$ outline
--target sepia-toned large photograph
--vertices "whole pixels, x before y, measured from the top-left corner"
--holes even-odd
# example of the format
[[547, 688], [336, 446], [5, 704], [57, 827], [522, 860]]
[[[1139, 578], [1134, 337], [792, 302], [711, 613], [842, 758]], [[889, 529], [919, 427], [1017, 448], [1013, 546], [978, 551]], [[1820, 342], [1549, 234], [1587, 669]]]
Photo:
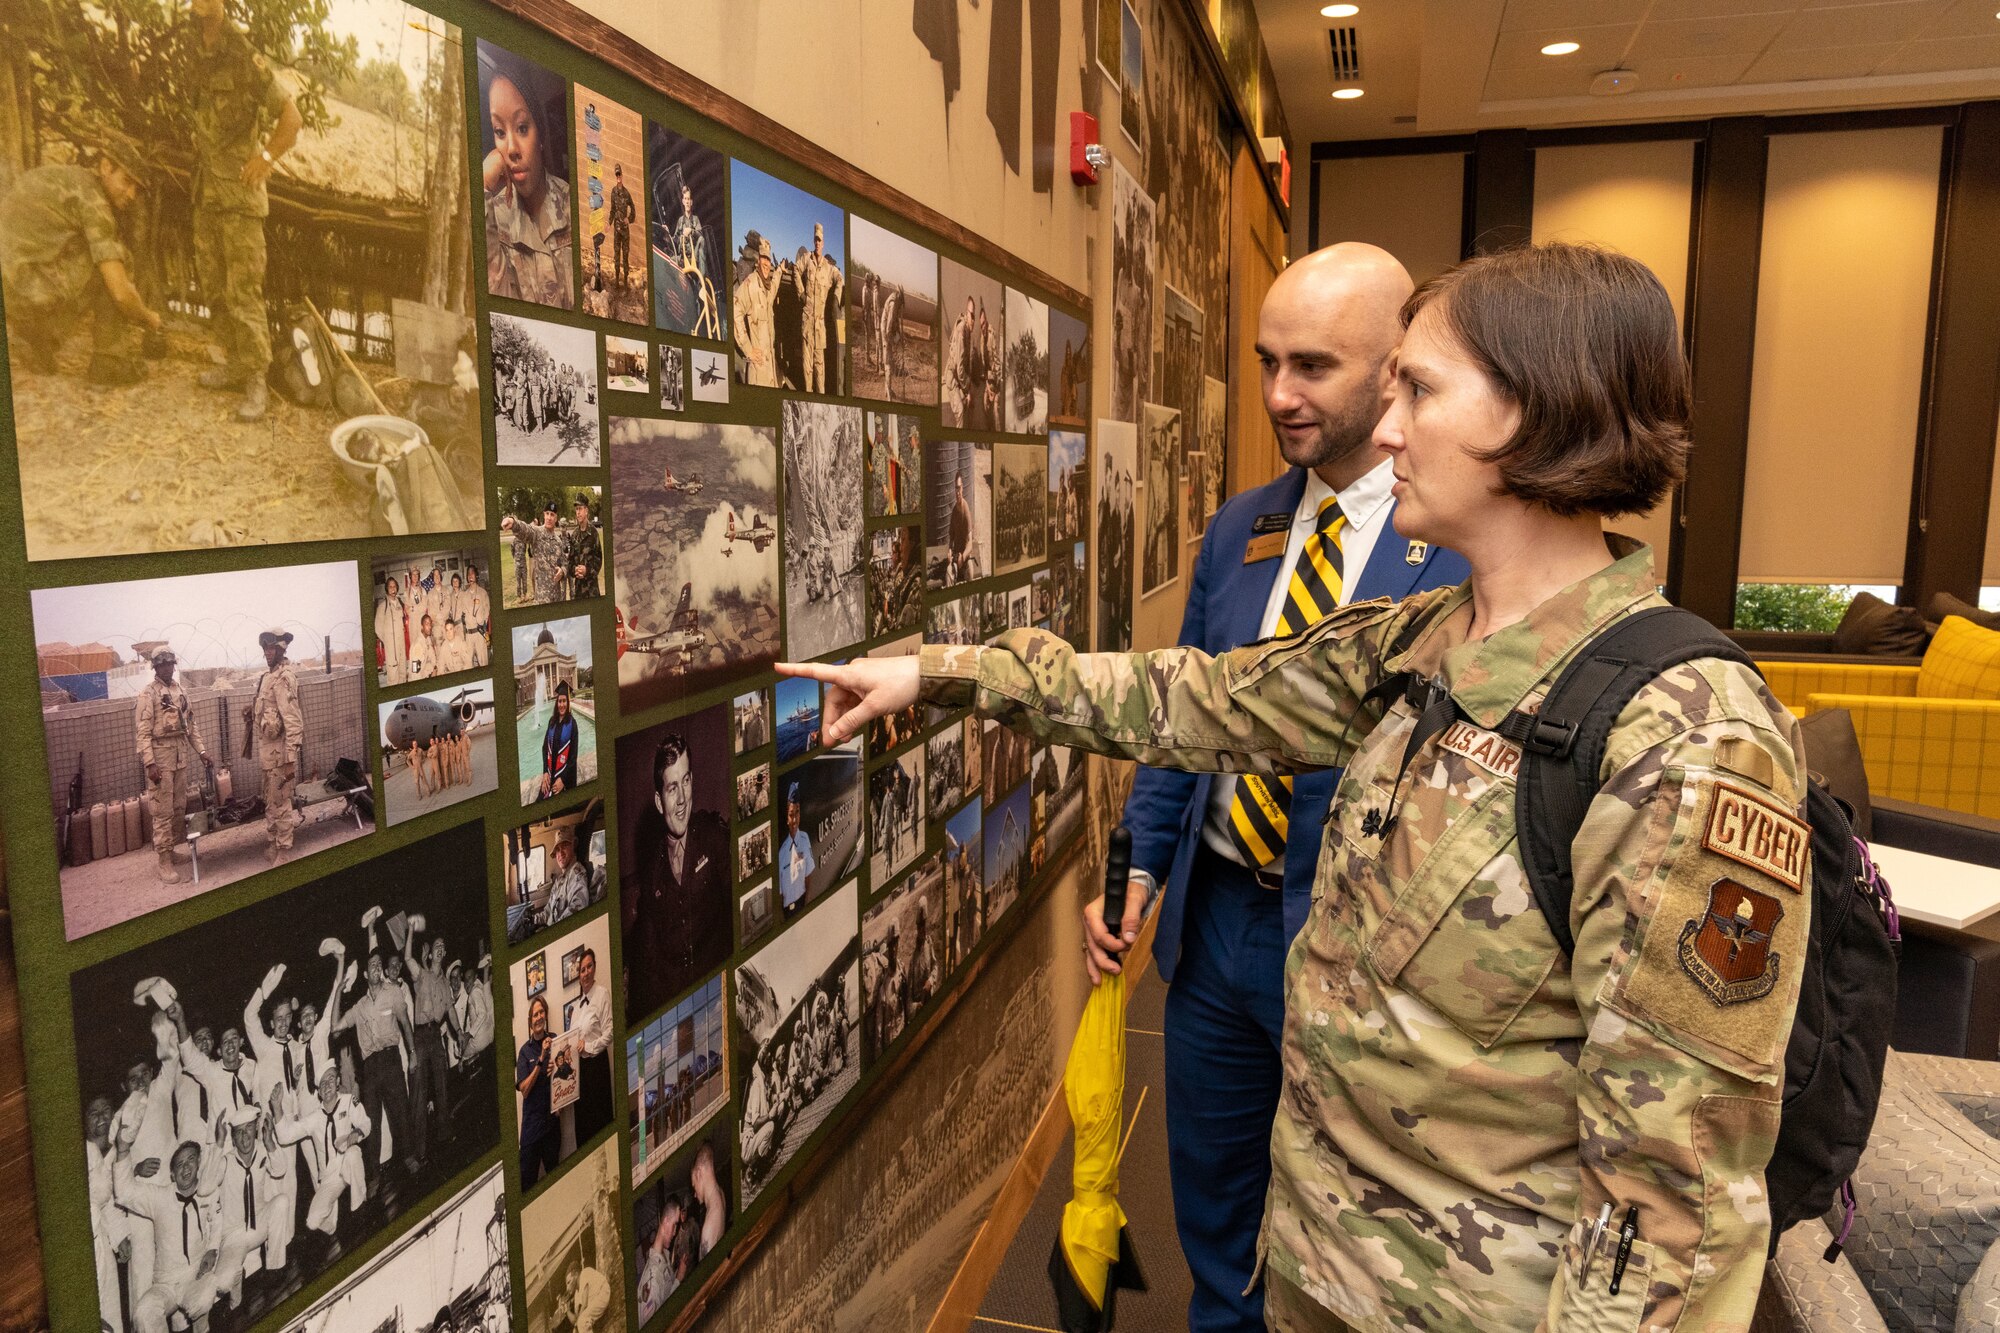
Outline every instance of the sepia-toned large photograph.
[[748, 1208], [854, 1087], [860, 1070], [857, 886], [851, 881], [736, 969], [735, 1002], [737, 1025], [745, 1040], [743, 1090], [740, 1102], [739, 1143], [743, 1176], [743, 1206]]
[[484, 549], [455, 549], [375, 556], [372, 561], [374, 658], [378, 685], [389, 686], [486, 667], [491, 657], [491, 599], [488, 555]]
[[732, 797], [728, 753], [729, 702], [617, 738], [622, 937], [628, 1024], [636, 1025], [719, 967], [731, 951], [733, 907], [729, 814]]
[[553, 466], [596, 467], [601, 463], [599, 386], [595, 337], [586, 329], [494, 312], [489, 318], [494, 400], [494, 427], [498, 462], [503, 466]]
[[649, 324], [647, 241], [647, 200], [644, 176], [644, 126], [638, 114], [579, 84], [574, 90], [580, 252], [582, 257], [583, 309], [586, 314], [641, 325]]
[[[207, 1327], [212, 1315], [245, 1329], [494, 1148], [498, 1137], [485, 854], [480, 828], [467, 824], [150, 943], [73, 974], [70, 984], [90, 1192], [73, 1204], [88, 1211], [96, 1251], [101, 1321], [110, 1328]], [[467, 1240], [455, 1294], [471, 1294], [489, 1262], [484, 1240]]]
[[487, 291], [493, 295], [567, 310], [575, 308], [575, 225], [570, 175], [571, 145], [566, 81], [560, 76], [483, 39], [477, 42]]
[[1137, 463], [1137, 429], [1130, 423], [1099, 419], [1097, 433], [1101, 460], [1094, 509], [1096, 651], [1121, 652], [1130, 649], [1132, 629], [1134, 554], [1136, 548], [1135, 483]]
[[981, 801], [974, 799], [946, 821], [942, 856], [947, 902], [949, 967], [955, 970], [977, 946], [984, 933], [986, 922], [986, 899], [983, 884], [983, 834]]
[[65, 935], [74, 939], [357, 838], [375, 827], [365, 711], [365, 672], [355, 564], [338, 562], [38, 590], [31, 598], [57, 836]]
[[942, 944], [945, 932], [942, 865], [935, 857], [870, 908], [863, 921], [862, 970], [862, 1049], [864, 1065], [872, 1065], [902, 1034], [908, 1023], [936, 993], [943, 974]]
[[995, 479], [994, 502], [995, 560], [993, 572], [1004, 574], [1040, 563], [1046, 557], [1049, 532], [1049, 451], [1045, 445], [1002, 442], [993, 446]]
[[727, 1102], [728, 1093], [723, 978], [721, 972], [640, 1029], [635, 1027], [626, 1044], [628, 1120], [632, 1144], [631, 1177], [635, 1185], [657, 1170]]
[[787, 652], [795, 661], [813, 658], [848, 646], [867, 636], [863, 553], [863, 486], [862, 411], [856, 407], [788, 399], [783, 406], [781, 438], [784, 453], [786, 537], [784, 542]]
[[939, 376], [939, 317], [938, 258], [935, 252], [856, 215], [850, 219], [852, 258], [847, 290], [849, 327], [852, 331], [852, 396], [925, 406], [938, 402]]
[[304, 9], [286, 0], [215, 4], [115, 6], [47, 4], [7, 31], [20, 50], [13, 99], [27, 130], [9, 139], [10, 186], [0, 200], [0, 253], [27, 557], [37, 560], [484, 527], [478, 360], [473, 325], [463, 49], [458, 28], [403, 0], [332, 0]]
[[1002, 429], [1004, 418], [1003, 396], [1005, 387], [1006, 313], [1004, 288], [996, 279], [945, 258], [940, 269], [940, 320], [945, 332], [942, 352], [940, 409], [945, 426], [994, 431]]
[[1110, 415], [1117, 420], [1137, 424], [1140, 420], [1140, 404], [1152, 395], [1154, 294], [1157, 269], [1154, 202], [1121, 163], [1113, 162], [1112, 354]]
[[730, 212], [735, 244], [731, 300], [735, 377], [738, 383], [824, 395], [846, 394], [845, 212], [797, 187], [736, 160], [730, 163]]
[[611, 482], [615, 555], [613, 584], [619, 624], [618, 674], [621, 709], [628, 715], [765, 668], [779, 653], [776, 445], [770, 428], [615, 417], [611, 424]]
[[875, 769], [867, 775], [870, 824], [870, 883], [885, 884], [925, 849], [924, 802], [925, 798], [924, 747], [916, 747]]
[[614, 1135], [525, 1205], [520, 1214], [524, 1297], [528, 1330], [569, 1330], [573, 1333], [609, 1333], [626, 1328], [630, 1284], [625, 1268], [619, 1209], [618, 1146]]
[[1162, 283], [1161, 335], [1153, 390], [1159, 402], [1178, 411], [1187, 427], [1182, 444], [1183, 458], [1198, 446], [1195, 429], [1201, 407], [1202, 381], [1201, 364], [1204, 312], [1171, 285]]
[[926, 587], [933, 592], [981, 579], [994, 573], [992, 534], [992, 445], [972, 442], [932, 440], [924, 448]]
[[423, 1324], [434, 1333], [463, 1329], [470, 1333], [508, 1333], [512, 1326], [511, 1288], [503, 1171], [497, 1164], [425, 1218], [289, 1324], [285, 1333], [397, 1333]]
[[649, 120], [647, 130], [652, 189], [650, 235], [655, 324], [664, 330], [714, 341], [724, 340], [730, 319], [726, 260], [731, 248], [723, 218], [728, 161], [721, 152]]

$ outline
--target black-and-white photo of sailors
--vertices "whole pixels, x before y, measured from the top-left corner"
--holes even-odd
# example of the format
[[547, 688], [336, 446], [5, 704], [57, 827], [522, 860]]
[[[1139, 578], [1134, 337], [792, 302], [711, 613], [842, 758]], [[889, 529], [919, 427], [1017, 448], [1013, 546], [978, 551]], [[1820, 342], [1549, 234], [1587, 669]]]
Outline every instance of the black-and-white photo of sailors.
[[483, 848], [476, 825], [444, 833], [89, 968], [72, 977], [93, 1247], [101, 1325], [113, 1333], [197, 1333], [244, 1329], [492, 1147], [497, 1136]]

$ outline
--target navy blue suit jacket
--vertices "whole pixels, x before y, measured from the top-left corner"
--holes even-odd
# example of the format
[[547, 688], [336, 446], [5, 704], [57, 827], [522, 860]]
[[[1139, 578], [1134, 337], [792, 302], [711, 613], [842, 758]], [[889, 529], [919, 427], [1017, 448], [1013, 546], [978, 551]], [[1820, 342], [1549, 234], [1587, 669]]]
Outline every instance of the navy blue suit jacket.
[[[1179, 643], [1217, 654], [1257, 639], [1271, 587], [1285, 565], [1282, 552], [1250, 565], [1242, 563], [1256, 517], [1281, 513], [1288, 529], [1305, 489], [1305, 470], [1292, 467], [1276, 480], [1228, 500], [1211, 521], [1194, 568]], [[1140, 766], [1123, 818], [1133, 837], [1133, 863], [1165, 885], [1153, 953], [1163, 979], [1171, 982], [1178, 959], [1189, 878], [1215, 776]], [[1285, 851], [1284, 916], [1287, 940], [1295, 936], [1307, 917], [1323, 826], [1338, 779], [1338, 769], [1299, 774], [1294, 783], [1289, 834]], [[1409, 543], [1388, 527], [1380, 536], [1349, 601], [1401, 597], [1466, 580], [1470, 569], [1461, 555], [1433, 545], [1417, 565], [1408, 564]]]

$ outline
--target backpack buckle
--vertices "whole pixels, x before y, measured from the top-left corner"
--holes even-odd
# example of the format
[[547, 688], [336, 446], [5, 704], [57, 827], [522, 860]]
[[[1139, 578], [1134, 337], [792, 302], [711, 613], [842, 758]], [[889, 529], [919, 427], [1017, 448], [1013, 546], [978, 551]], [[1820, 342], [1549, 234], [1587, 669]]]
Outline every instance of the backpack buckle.
[[1535, 715], [1523, 745], [1537, 754], [1555, 758], [1566, 757], [1571, 750], [1580, 729], [1577, 722]]

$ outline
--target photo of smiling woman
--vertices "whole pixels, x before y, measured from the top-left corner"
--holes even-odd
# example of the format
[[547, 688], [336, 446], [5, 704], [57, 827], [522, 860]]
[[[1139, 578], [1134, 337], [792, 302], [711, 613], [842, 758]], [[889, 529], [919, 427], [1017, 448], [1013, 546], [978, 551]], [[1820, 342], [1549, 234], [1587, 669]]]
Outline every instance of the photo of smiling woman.
[[488, 42], [477, 43], [481, 102], [487, 283], [490, 294], [566, 309], [574, 309], [573, 228], [566, 85], [561, 78]]

